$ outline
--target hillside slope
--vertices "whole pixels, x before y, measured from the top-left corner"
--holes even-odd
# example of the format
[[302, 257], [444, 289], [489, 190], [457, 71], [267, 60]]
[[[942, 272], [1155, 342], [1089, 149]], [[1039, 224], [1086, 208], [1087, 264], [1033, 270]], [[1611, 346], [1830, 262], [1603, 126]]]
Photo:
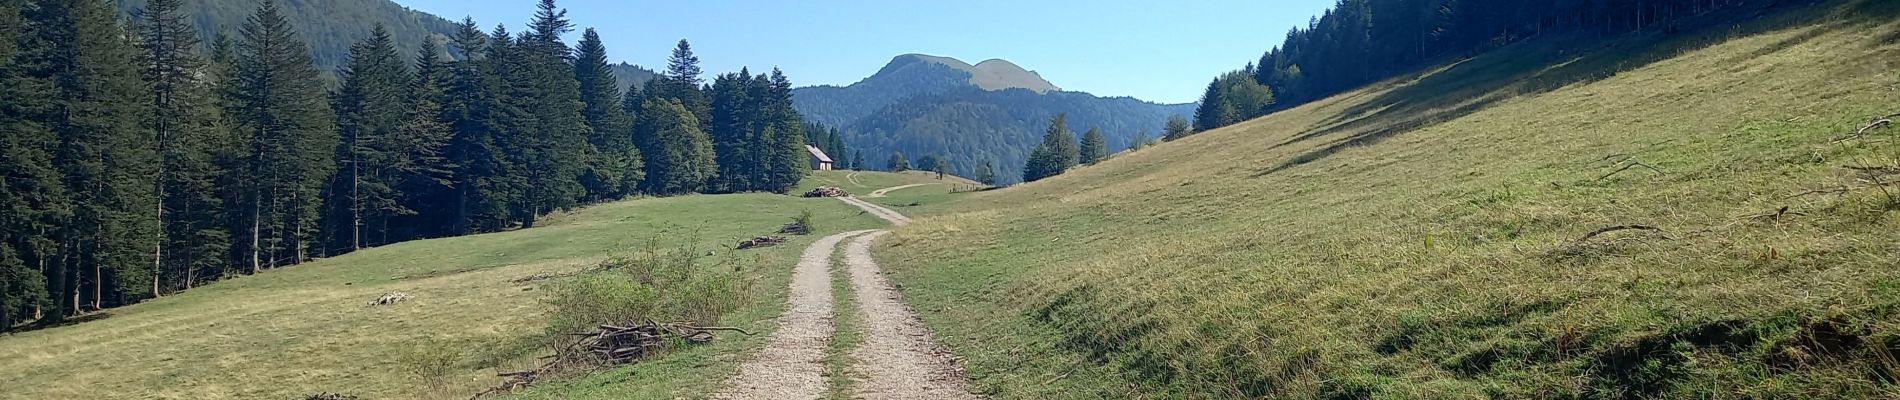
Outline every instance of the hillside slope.
[[[933, 330], [964, 359], [979, 387], [998, 398], [1869, 398], [1894, 396], [1900, 366], [1900, 246], [1900, 188], [1866, 188], [1900, 180], [1900, 129], [1875, 130], [1865, 138], [1833, 143], [1874, 117], [1900, 111], [1900, 2], [1842, 0], [1786, 9], [1748, 23], [1703, 21], [1720, 28], [1628, 36], [1609, 42], [1579, 43], [1550, 38], [1515, 44], [1465, 61], [1134, 153], [1032, 184], [978, 194], [899, 229], [876, 253]], [[1654, 226], [1661, 232], [1636, 229], [1591, 233], [1625, 224]]]

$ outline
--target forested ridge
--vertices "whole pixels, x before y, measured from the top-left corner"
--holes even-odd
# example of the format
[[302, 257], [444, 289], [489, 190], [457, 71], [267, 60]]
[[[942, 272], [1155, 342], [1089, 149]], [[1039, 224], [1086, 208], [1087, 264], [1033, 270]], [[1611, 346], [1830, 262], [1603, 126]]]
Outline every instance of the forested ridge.
[[1674, 33], [1700, 18], [1714, 14], [1742, 16], [1759, 15], [1774, 7], [1810, 3], [1814, 0], [1563, 0], [1541, 1], [1489, 0], [1339, 0], [1331, 10], [1288, 32], [1282, 44], [1266, 52], [1257, 62], [1215, 78], [1208, 86], [1195, 116], [1195, 130], [1209, 130], [1328, 97], [1363, 85], [1521, 41], [1542, 38], [1585, 39], [1639, 32]]
[[[948, 173], [977, 178], [986, 164], [1003, 171], [1020, 171], [1053, 116], [1064, 113], [1077, 128], [1097, 127], [1104, 132], [1106, 146], [1118, 150], [1133, 146], [1142, 137], [1158, 137], [1167, 119], [1174, 114], [1192, 115], [1193, 104], [1163, 105], [1126, 97], [1099, 97], [1088, 93], [1046, 90], [1055, 86], [1039, 81], [1012, 88], [985, 88], [972, 83], [972, 72], [957, 67], [968, 65], [953, 59], [912, 54], [897, 57], [875, 74], [850, 86], [816, 86], [797, 89], [796, 104], [810, 119], [839, 129], [850, 150], [868, 152], [868, 160], [885, 160], [897, 151], [914, 157], [939, 156], [946, 162]], [[995, 69], [1017, 69], [1002, 60], [991, 60], [982, 64]], [[998, 183], [1017, 183], [1017, 173], [1000, 174]], [[889, 163], [874, 162], [866, 168], [889, 169]], [[858, 155], [833, 153], [833, 158], [856, 159]], [[1010, 75], [1030, 76], [1029, 72], [1015, 72]]]
[[560, 38], [575, 29], [553, 0], [542, 0], [528, 27], [517, 34], [500, 25], [486, 31], [471, 19], [454, 25], [443, 47], [429, 37], [415, 37], [416, 49], [404, 49], [397, 30], [374, 23], [350, 46], [333, 83], [326, 78], [287, 6], [264, 0], [237, 29], [207, 35], [184, 0], [149, 0], [123, 23], [112, 0], [0, 0], [0, 104], [0, 229], [0, 331], [34, 320], [43, 323], [176, 292], [216, 280], [406, 240], [531, 227], [546, 213], [638, 195], [670, 195], [694, 192], [783, 192], [795, 186], [807, 169], [806, 124], [792, 106], [790, 79], [779, 71], [726, 73], [707, 83], [688, 41], [677, 43], [666, 72], [626, 92], [615, 74], [628, 66], [608, 63], [607, 48], [590, 28], [571, 46]]

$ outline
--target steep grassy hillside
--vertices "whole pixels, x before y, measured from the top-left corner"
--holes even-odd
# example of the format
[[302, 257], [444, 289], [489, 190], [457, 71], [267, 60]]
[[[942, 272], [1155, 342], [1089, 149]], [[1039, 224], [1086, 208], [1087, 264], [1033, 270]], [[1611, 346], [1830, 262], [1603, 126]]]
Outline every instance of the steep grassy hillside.
[[[670, 398], [678, 394], [710, 393], [750, 349], [763, 344], [781, 310], [793, 260], [807, 243], [829, 233], [885, 226], [883, 222], [839, 201], [764, 194], [747, 194], [634, 200], [597, 206], [551, 218], [537, 229], [402, 243], [209, 285], [184, 293], [113, 310], [85, 322], [0, 336], [0, 399], [281, 399], [322, 392], [391, 399], [463, 399], [496, 383], [495, 368], [522, 369], [534, 362], [536, 338], [546, 327], [542, 288], [562, 280], [516, 282], [534, 274], [577, 271], [616, 255], [626, 255], [652, 240], [665, 249], [694, 244], [710, 268], [727, 268], [727, 248], [740, 238], [770, 233], [805, 209], [812, 211], [819, 231], [781, 246], [740, 252], [741, 268], [754, 279], [756, 294], [725, 323], [754, 329], [758, 336], [725, 335], [713, 344], [688, 348], [658, 359], [530, 393], [551, 398]], [[366, 307], [368, 301], [395, 290], [415, 295], [413, 300], [389, 306]], [[922, 181], [919, 176], [867, 173], [866, 179], [899, 182]], [[615, 391], [603, 392], [601, 381], [613, 382]]]
[[[1833, 143], [1874, 116], [1900, 112], [1900, 2], [1843, 0], [1781, 10], [1747, 23], [1702, 22], [1719, 28], [1642, 35], [1586, 45], [1549, 37], [1518, 44], [1465, 61], [1121, 157], [1045, 181], [973, 195], [900, 229], [878, 249], [879, 258], [940, 339], [961, 355], [976, 383], [998, 398], [1890, 398], [1900, 395], [1900, 268], [1900, 187], [1866, 188], [1900, 180], [1900, 128], [1878, 129], [1864, 138]], [[1649, 225], [1662, 230], [1591, 231], [1621, 225]]]

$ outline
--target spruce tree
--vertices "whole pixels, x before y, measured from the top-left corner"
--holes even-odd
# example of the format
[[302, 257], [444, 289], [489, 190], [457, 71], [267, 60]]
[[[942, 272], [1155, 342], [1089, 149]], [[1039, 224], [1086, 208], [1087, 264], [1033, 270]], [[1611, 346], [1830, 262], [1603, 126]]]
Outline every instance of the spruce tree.
[[705, 125], [705, 129], [711, 138], [715, 152], [718, 172], [708, 186], [708, 192], [728, 193], [757, 190], [765, 160], [761, 158], [760, 129], [765, 126], [760, 108], [766, 99], [753, 97], [765, 95], [764, 82], [755, 82], [749, 71], [743, 69], [739, 72], [718, 75], [709, 89], [711, 118]]
[[325, 198], [329, 201], [324, 214], [327, 249], [354, 250], [370, 245], [390, 242], [386, 229], [390, 219], [415, 212], [404, 207], [406, 201], [399, 185], [409, 162], [403, 149], [407, 142], [398, 132], [405, 119], [411, 77], [388, 32], [379, 24], [372, 28], [370, 36], [352, 47], [349, 63], [342, 72], [342, 84], [333, 101], [339, 140], [335, 152], [336, 174]]
[[1046, 144], [1040, 144], [1033, 149], [1026, 162], [1022, 174], [1022, 181], [1027, 182], [1034, 182], [1058, 174], [1060, 169], [1060, 163], [1056, 151]]
[[1170, 116], [1163, 129], [1164, 135], [1162, 140], [1169, 141], [1177, 140], [1193, 133], [1193, 128], [1189, 122], [1179, 114], [1174, 114]]
[[504, 77], [495, 76], [496, 68], [487, 56], [496, 52], [490, 46], [489, 38], [472, 19], [464, 19], [453, 38], [454, 50], [460, 56], [450, 67], [451, 82], [444, 88], [443, 119], [453, 132], [446, 154], [453, 167], [451, 182], [455, 194], [447, 234], [462, 234], [476, 231], [501, 229], [505, 224], [508, 193], [506, 161], [499, 147], [501, 131], [496, 128], [494, 113], [500, 107], [495, 90]]
[[1081, 138], [1079, 158], [1080, 163], [1086, 165], [1092, 165], [1106, 159], [1109, 155], [1105, 137], [1103, 133], [1099, 128], [1091, 127]]
[[761, 76], [755, 79], [763, 89], [763, 93], [757, 96], [759, 100], [758, 113], [762, 114], [761, 129], [756, 138], [758, 148], [763, 149], [758, 161], [763, 163], [755, 190], [783, 193], [795, 188], [807, 173], [810, 155], [805, 149], [804, 119], [794, 108], [792, 94], [793, 85], [780, 69], [775, 68], [768, 76]]
[[682, 38], [676, 45], [669, 57], [667, 70], [657, 79], [651, 83], [655, 90], [649, 91], [649, 95], [677, 101], [694, 114], [696, 119], [704, 123], [711, 119], [711, 107], [707, 94], [701, 90], [703, 69], [699, 65], [699, 59], [694, 53], [689, 42]]
[[605, 47], [596, 31], [590, 28], [585, 30], [576, 52], [574, 64], [575, 75], [579, 83], [584, 107], [583, 114], [590, 129], [587, 163], [582, 180], [589, 201], [615, 200], [630, 194], [632, 187], [624, 186], [628, 174], [638, 174], [639, 152], [632, 144], [632, 120], [623, 107], [619, 83], [608, 61]]
[[636, 141], [640, 144], [646, 163], [646, 173], [643, 192], [658, 195], [673, 195], [689, 193], [701, 190], [716, 171], [713, 150], [710, 140], [692, 113], [673, 99], [655, 98], [649, 100], [643, 105], [638, 124]]
[[1055, 157], [1055, 167], [1051, 175], [1063, 173], [1070, 168], [1076, 166], [1080, 159], [1080, 147], [1072, 131], [1068, 127], [1066, 113], [1060, 113], [1052, 118], [1051, 124], [1045, 135], [1043, 145], [1048, 147]]
[[244, 196], [235, 208], [242, 237], [236, 244], [251, 273], [286, 262], [300, 262], [310, 254], [320, 206], [319, 192], [334, 171], [333, 157], [337, 139], [331, 110], [325, 100], [322, 83], [305, 46], [274, 1], [267, 0], [241, 29], [230, 90], [232, 94], [230, 114], [243, 136], [243, 147], [248, 148], [247, 163], [238, 174]]
[[540, 215], [574, 206], [587, 195], [579, 180], [585, 163], [590, 129], [583, 115], [584, 105], [573, 65], [568, 62], [572, 52], [561, 40], [562, 35], [572, 30], [572, 23], [566, 19], [566, 11], [558, 8], [553, 0], [542, 0], [528, 31], [517, 41], [516, 58], [519, 74], [515, 76], [523, 83], [519, 95], [508, 99], [519, 106], [525, 119], [516, 132], [517, 143], [525, 146], [509, 148], [518, 158], [516, 164], [525, 190], [513, 210], [516, 218], [526, 227], [532, 227]]
[[398, 149], [404, 162], [398, 169], [398, 191], [404, 195], [401, 208], [407, 212], [394, 218], [385, 230], [393, 241], [452, 234], [454, 217], [449, 211], [456, 202], [453, 181], [456, 165], [448, 156], [449, 146], [455, 134], [444, 114], [444, 97], [453, 81], [447, 61], [442, 59], [442, 51], [433, 41], [425, 39], [415, 58], [414, 75], [408, 93], [403, 121], [397, 130]]
[[228, 131], [214, 93], [220, 71], [204, 62], [198, 54], [198, 35], [181, 10], [183, 0], [152, 0], [139, 12], [138, 23], [145, 80], [150, 84], [151, 118], [148, 123], [159, 159], [157, 163], [155, 217], [161, 227], [153, 255], [152, 292], [163, 293], [165, 281], [175, 282], [173, 286], [189, 287], [195, 284], [200, 270], [215, 269], [224, 264], [231, 237], [221, 221], [225, 206], [218, 181], [221, 172], [218, 163], [229, 146]]
[[28, 26], [20, 18], [27, 0], [0, 0], [0, 87], [6, 87], [8, 94], [0, 97], [0, 279], [0, 330], [7, 330], [16, 322], [34, 318], [45, 306], [55, 306], [54, 311], [45, 314], [49, 320], [60, 320], [64, 315], [52, 301], [48, 288], [57, 293], [66, 285], [51, 281], [64, 279], [64, 264], [58, 262], [56, 239], [52, 234], [64, 218], [66, 201], [52, 155], [57, 143], [57, 136], [43, 124], [34, 119], [45, 113], [53, 91], [49, 80], [26, 74], [25, 66], [14, 61], [23, 52], [20, 43]]

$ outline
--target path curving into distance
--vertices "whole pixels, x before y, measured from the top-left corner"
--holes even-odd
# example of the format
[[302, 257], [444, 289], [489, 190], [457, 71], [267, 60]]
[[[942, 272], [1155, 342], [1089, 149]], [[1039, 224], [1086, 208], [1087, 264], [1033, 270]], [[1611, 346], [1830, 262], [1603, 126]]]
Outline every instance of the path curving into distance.
[[817, 399], [826, 393], [827, 381], [824, 375], [824, 360], [834, 330], [833, 323], [832, 281], [829, 272], [833, 252], [841, 241], [873, 231], [852, 231], [833, 235], [820, 239], [805, 250], [795, 268], [785, 311], [779, 318], [779, 327], [756, 357], [743, 363], [737, 372], [713, 398], [737, 400], [754, 399]]
[[[779, 319], [779, 328], [760, 352], [742, 365], [713, 399], [813, 400], [825, 397], [830, 382], [824, 374], [826, 353], [835, 330], [833, 319], [835, 315], [829, 269], [835, 249], [847, 241], [844, 259], [856, 297], [856, 308], [863, 320], [864, 340], [851, 352], [853, 379], [857, 384], [853, 398], [871, 400], [980, 399], [952, 354], [931, 336], [926, 326], [879, 269], [869, 251], [874, 241], [887, 234], [888, 230], [869, 230], [840, 233], [822, 238], [805, 249], [794, 271], [787, 307]], [[852, 197], [837, 198], [899, 227], [911, 221], [908, 217], [887, 208]], [[885, 189], [880, 193], [920, 185], [911, 185]]]
[[887, 197], [889, 192], [923, 186], [938, 185], [943, 183], [921, 183], [919, 184], [912, 184], [880, 189], [869, 193], [866, 197], [874, 198], [881, 197]]

